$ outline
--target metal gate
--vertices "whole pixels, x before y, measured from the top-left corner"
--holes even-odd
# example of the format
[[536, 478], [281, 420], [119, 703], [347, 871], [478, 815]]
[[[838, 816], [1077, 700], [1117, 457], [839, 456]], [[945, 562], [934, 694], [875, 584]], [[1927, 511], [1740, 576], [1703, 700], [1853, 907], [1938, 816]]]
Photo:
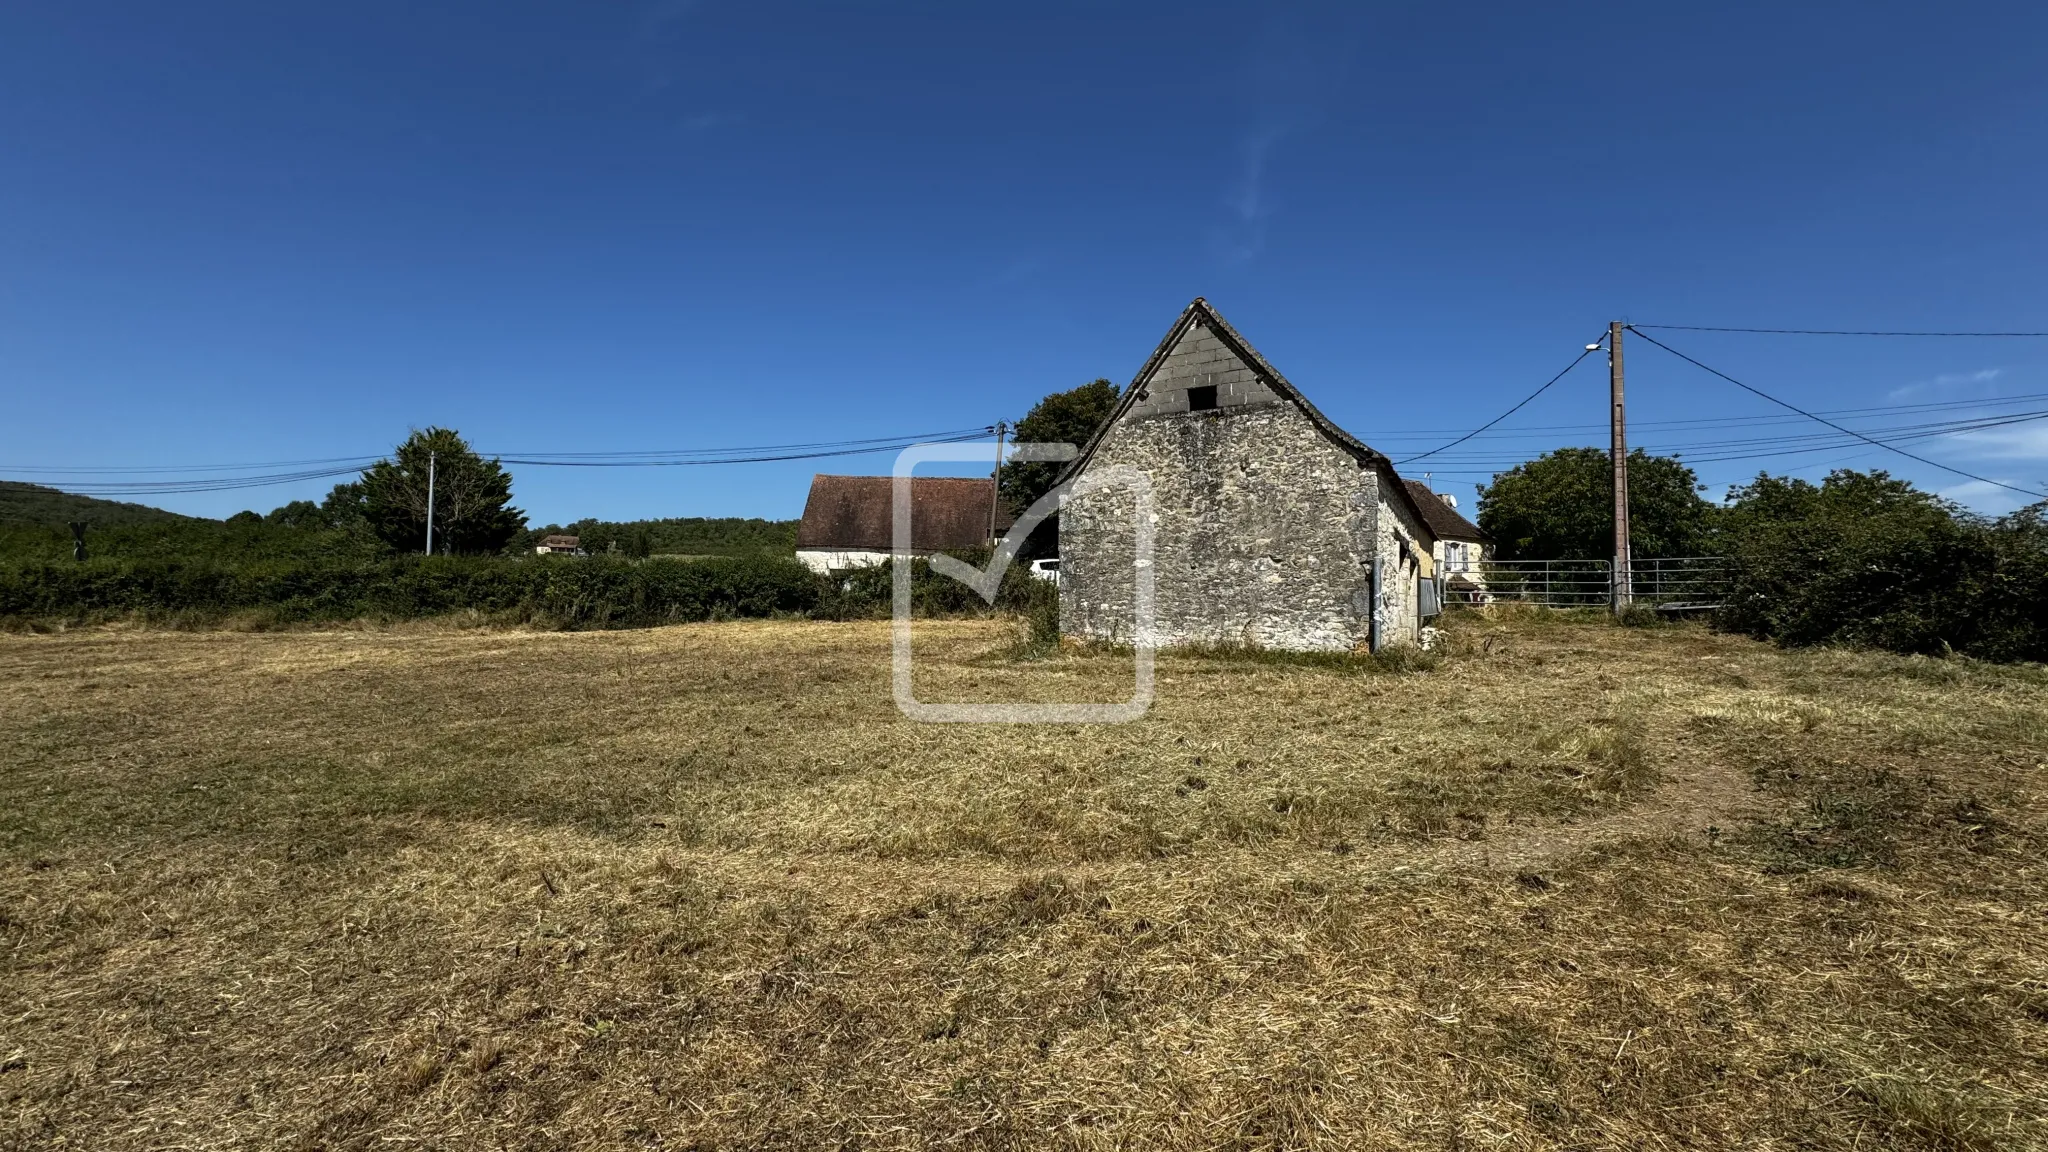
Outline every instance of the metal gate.
[[[1445, 604], [1481, 605], [1494, 602], [1511, 601], [1561, 608], [1601, 608], [1612, 603], [1612, 565], [1606, 560], [1487, 560], [1476, 569], [1448, 574], [1442, 584]], [[1728, 560], [1720, 557], [1643, 558], [1632, 562], [1632, 601], [1670, 611], [1702, 610], [1717, 607], [1724, 599], [1731, 572]]]
[[1646, 603], [1666, 611], [1708, 610], [1718, 607], [1725, 601], [1733, 573], [1731, 561], [1724, 557], [1681, 557], [1634, 560], [1631, 565], [1632, 598], [1638, 603]]

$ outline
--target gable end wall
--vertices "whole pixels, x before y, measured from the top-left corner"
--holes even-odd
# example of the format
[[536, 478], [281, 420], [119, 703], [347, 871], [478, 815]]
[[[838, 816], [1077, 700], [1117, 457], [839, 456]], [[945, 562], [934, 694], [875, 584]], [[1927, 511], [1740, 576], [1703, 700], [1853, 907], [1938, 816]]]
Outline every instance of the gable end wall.
[[1282, 398], [1260, 380], [1257, 372], [1233, 353], [1213, 332], [1198, 324], [1189, 329], [1144, 385], [1145, 395], [1134, 403], [1124, 419], [1137, 420], [1189, 412], [1188, 388], [1205, 385], [1217, 387], [1218, 410], [1282, 403]]
[[[1366, 643], [1371, 625], [1370, 565], [1383, 508], [1378, 475], [1328, 439], [1298, 407], [1273, 393], [1205, 330], [1191, 329], [1146, 384], [1147, 392], [1104, 435], [1083, 472], [1130, 464], [1152, 481], [1157, 641], [1163, 644], [1242, 643], [1292, 650], [1348, 650]], [[1060, 521], [1062, 566], [1061, 629], [1067, 634], [1117, 642], [1134, 638], [1134, 505], [1127, 491], [1110, 490], [1068, 499]], [[1218, 383], [1219, 410], [1189, 413], [1184, 390], [1191, 383]]]

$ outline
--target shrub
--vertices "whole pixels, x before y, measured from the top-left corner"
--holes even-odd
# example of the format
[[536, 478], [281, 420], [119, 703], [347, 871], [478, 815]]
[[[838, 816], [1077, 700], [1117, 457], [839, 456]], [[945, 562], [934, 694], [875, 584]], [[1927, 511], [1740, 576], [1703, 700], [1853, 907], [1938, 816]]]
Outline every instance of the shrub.
[[2039, 506], [1995, 522], [1985, 522], [1881, 472], [1836, 472], [1820, 485], [1765, 476], [1733, 493], [1723, 532], [1736, 572], [1727, 601], [1716, 617], [1717, 626], [1790, 645], [1853, 643], [1909, 653], [1960, 653], [1992, 660], [2048, 660], [2048, 531]]
[[[195, 623], [259, 613], [265, 621], [281, 624], [359, 618], [416, 618], [467, 612], [575, 629], [634, 627], [703, 620], [800, 614], [833, 619], [884, 617], [890, 613], [893, 585], [888, 565], [822, 578], [791, 557], [760, 554], [683, 560], [670, 558], [398, 555], [371, 560], [315, 558], [225, 562], [178, 559], [96, 560], [83, 564], [36, 561], [0, 568], [0, 620], [88, 620], [130, 615]], [[969, 587], [914, 564], [912, 602], [915, 615], [938, 616], [1024, 611], [1038, 604], [1036, 584], [1021, 566], [1012, 566], [992, 607]]]
[[[925, 559], [915, 559], [911, 566], [911, 607], [914, 617], [978, 615], [994, 611], [1023, 613], [1031, 610], [1039, 593], [1036, 586], [1050, 587], [1048, 582], [1032, 578], [1022, 562], [1014, 563], [1006, 570], [993, 604], [984, 601], [975, 590], [949, 577], [933, 572]], [[853, 569], [827, 578], [814, 615], [832, 619], [882, 618], [891, 615], [894, 593], [894, 566], [887, 563]], [[951, 554], [977, 567], [985, 567], [992, 553], [987, 548], [958, 551]], [[1057, 606], [1053, 610], [1055, 632]]]
[[285, 622], [372, 617], [412, 618], [467, 611], [549, 621], [563, 627], [625, 627], [731, 616], [759, 616], [810, 611], [819, 600], [819, 580], [792, 558], [722, 557], [696, 562], [594, 558], [397, 556], [368, 562], [273, 561], [234, 565], [178, 560], [101, 561], [84, 564], [28, 564], [0, 570], [0, 616], [86, 618], [125, 614], [221, 616], [261, 608]]

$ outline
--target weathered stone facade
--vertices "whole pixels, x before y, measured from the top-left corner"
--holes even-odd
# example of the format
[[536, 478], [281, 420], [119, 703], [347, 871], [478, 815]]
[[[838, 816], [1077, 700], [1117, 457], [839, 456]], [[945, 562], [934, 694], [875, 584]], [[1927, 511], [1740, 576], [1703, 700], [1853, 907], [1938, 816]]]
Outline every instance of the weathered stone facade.
[[[1122, 465], [1150, 478], [1154, 541], [1155, 641], [1160, 644], [1237, 643], [1291, 650], [1346, 650], [1369, 644], [1377, 612], [1381, 645], [1412, 640], [1419, 626], [1417, 580], [1429, 567], [1433, 539], [1386, 460], [1336, 429], [1200, 299], [1187, 310], [1126, 393], [1124, 402], [1070, 470], [1069, 479]], [[1066, 634], [1122, 642], [1132, 640], [1135, 617], [1134, 495], [1126, 489], [1111, 488], [1070, 498], [1061, 513], [1061, 629]], [[1374, 600], [1375, 559], [1381, 596]]]

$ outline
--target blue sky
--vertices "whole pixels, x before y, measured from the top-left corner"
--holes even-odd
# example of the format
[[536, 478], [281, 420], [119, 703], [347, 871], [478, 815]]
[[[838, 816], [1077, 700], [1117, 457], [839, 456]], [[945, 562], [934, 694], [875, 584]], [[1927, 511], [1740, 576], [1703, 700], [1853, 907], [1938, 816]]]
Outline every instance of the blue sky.
[[[739, 4], [16, 4], [0, 15], [0, 394], [10, 431], [0, 468], [169, 466], [374, 455], [424, 424], [455, 426], [484, 450], [568, 452], [774, 444], [949, 429], [1019, 416], [1040, 395], [1103, 375], [1125, 383], [1190, 297], [1204, 294], [1326, 413], [1397, 459], [1492, 417], [1559, 369], [1608, 322], [1835, 328], [2048, 330], [2048, 10], [2036, 5], [1364, 6]], [[2002, 407], [1872, 415], [1865, 427], [2024, 409], [2048, 388], [2048, 340], [1895, 340], [1668, 333], [1659, 338], [1789, 401], [1824, 410], [2007, 399]], [[516, 469], [516, 498], [536, 521], [673, 515], [797, 515], [811, 471], [886, 472], [886, 456], [824, 462], [642, 470]], [[1770, 406], [1638, 342], [1627, 355], [1635, 442], [1650, 447], [1807, 432], [1791, 425], [1675, 423], [1772, 415]], [[1463, 498], [1491, 468], [1564, 443], [1604, 444], [1605, 374], [1592, 358], [1492, 436], [1419, 471]], [[1886, 467], [1994, 513], [2024, 500], [1871, 449], [1701, 464], [1714, 493], [1764, 467], [1818, 477], [1830, 466]], [[2048, 484], [2048, 421], [1912, 444], [1913, 451], [2027, 488]], [[149, 500], [214, 516], [324, 493], [329, 482]]]

